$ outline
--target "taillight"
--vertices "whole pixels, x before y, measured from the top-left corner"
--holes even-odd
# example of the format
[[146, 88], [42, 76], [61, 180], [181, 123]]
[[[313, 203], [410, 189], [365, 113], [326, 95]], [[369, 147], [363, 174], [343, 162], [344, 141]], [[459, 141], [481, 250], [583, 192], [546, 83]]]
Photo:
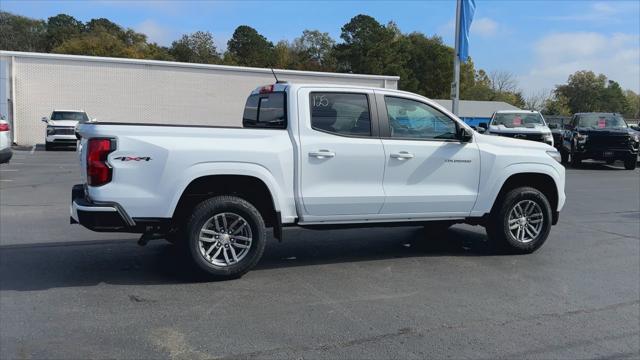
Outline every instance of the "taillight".
[[0, 123], [0, 132], [5, 132], [10, 130], [9, 125], [6, 123]]
[[87, 158], [87, 181], [89, 186], [100, 186], [109, 183], [112, 177], [112, 170], [107, 163], [107, 158], [108, 154], [115, 150], [112, 146], [112, 139], [89, 139], [88, 143]]

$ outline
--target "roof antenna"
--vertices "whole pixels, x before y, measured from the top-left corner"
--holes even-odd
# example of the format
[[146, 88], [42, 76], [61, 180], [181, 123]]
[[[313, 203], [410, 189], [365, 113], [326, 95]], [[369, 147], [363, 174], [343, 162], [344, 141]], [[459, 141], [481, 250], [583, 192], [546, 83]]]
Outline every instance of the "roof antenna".
[[276, 84], [285, 83], [287, 82], [285, 81], [280, 81], [277, 77], [275, 72], [273, 68], [270, 68], [273, 75], [276, 81]]

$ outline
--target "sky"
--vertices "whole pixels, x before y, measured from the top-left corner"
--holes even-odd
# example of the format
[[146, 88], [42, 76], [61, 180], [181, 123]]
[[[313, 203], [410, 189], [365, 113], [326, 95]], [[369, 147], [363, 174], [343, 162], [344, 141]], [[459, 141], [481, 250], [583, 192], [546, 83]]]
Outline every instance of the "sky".
[[[476, 0], [476, 13], [471, 27], [470, 54], [476, 67], [488, 71], [509, 71], [517, 77], [519, 86], [527, 95], [550, 91], [557, 84], [565, 83], [569, 75], [578, 70], [592, 70], [620, 83], [622, 87], [640, 93], [640, 1], [570, 1]], [[65, 13], [84, 21], [101, 17], [146, 34], [150, 40], [166, 46], [183, 34], [200, 30], [212, 32], [219, 49], [224, 49], [235, 28], [240, 25], [252, 26], [274, 43], [282, 39], [291, 40], [299, 36], [305, 28], [327, 32], [339, 42], [340, 27], [359, 14], [371, 15], [383, 24], [393, 20], [403, 32], [421, 32], [428, 35], [440, 35], [448, 45], [453, 46], [454, 34], [455, 1], [166, 1], [62, 1], [0, 0], [0, 10], [34, 18], [45, 19], [59, 13]]]

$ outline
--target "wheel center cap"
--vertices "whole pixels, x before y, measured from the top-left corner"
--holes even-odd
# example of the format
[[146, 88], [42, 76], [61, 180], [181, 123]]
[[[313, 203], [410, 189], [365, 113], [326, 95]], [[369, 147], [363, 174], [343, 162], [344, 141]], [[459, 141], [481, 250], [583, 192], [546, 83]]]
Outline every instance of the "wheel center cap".
[[521, 217], [519, 220], [519, 224], [521, 225], [525, 225], [527, 223], [527, 219], [525, 217]]
[[230, 236], [227, 234], [223, 234], [221, 237], [220, 241], [224, 246], [224, 244], [228, 244], [230, 241]]

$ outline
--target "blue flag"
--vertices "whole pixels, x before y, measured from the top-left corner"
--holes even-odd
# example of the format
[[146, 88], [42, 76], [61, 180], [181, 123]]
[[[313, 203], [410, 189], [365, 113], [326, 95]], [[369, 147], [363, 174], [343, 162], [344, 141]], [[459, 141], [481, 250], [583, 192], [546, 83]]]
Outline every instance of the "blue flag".
[[469, 47], [469, 33], [475, 10], [476, 6], [475, 4], [475, 0], [461, 0], [460, 5], [461, 6], [460, 11], [458, 40], [459, 45], [458, 54], [459, 58], [463, 63], [467, 61], [468, 57]]

